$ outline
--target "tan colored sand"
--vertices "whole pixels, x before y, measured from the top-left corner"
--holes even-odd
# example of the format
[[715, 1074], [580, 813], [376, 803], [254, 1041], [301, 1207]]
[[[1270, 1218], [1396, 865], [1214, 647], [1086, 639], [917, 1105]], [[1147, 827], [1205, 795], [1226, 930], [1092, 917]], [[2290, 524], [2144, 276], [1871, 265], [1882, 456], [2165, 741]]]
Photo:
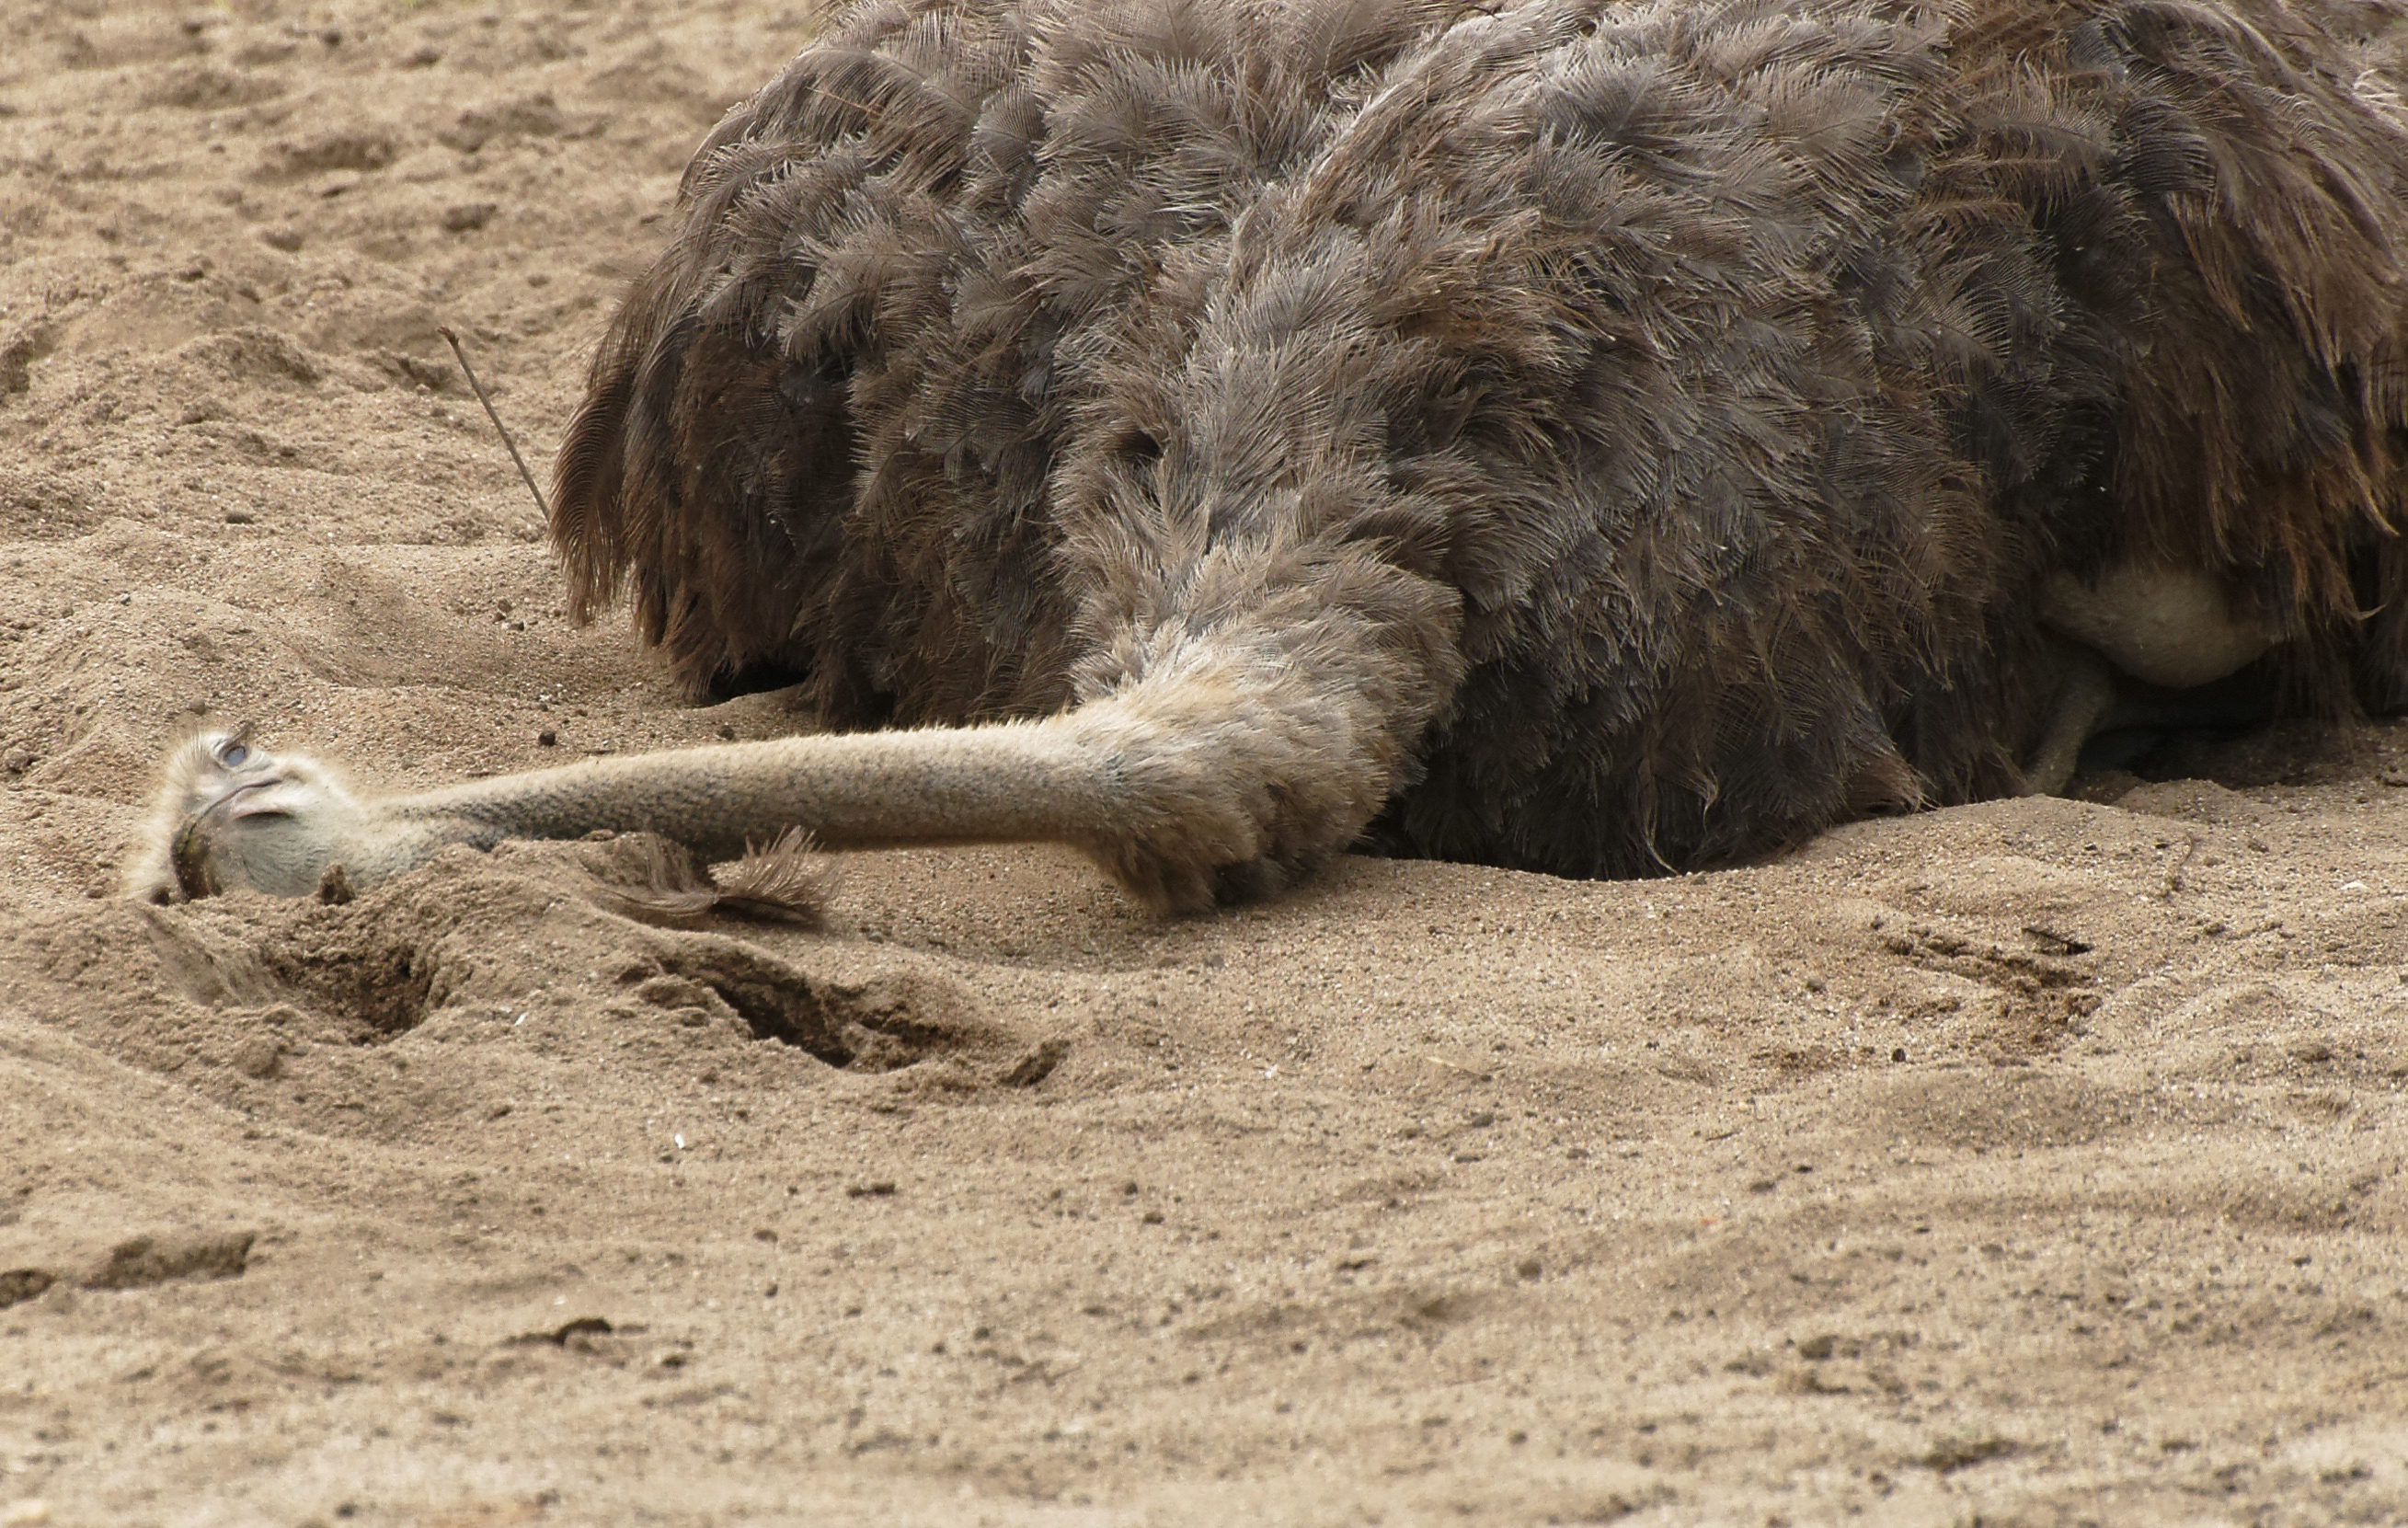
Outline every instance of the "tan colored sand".
[[685, 711], [623, 631], [568, 629], [534, 514], [434, 332], [459, 327], [531, 444], [556, 440], [616, 285], [655, 248], [679, 168], [704, 126], [792, 50], [808, 14], [742, 6], [13, 2], [0, 10], [0, 1524], [700, 1523], [2372, 1522], [2408, 1520], [2407, 730], [2287, 734], [2201, 757], [2220, 784], [2090, 781], [2097, 802], [2023, 800], [1849, 829], [1769, 867], [1649, 884], [1580, 885], [1445, 865], [1353, 861], [1281, 904], [1168, 924], [1141, 916], [1075, 860], [1046, 851], [872, 856], [849, 864], [828, 933], [647, 930], [596, 904], [593, 845], [460, 854], [357, 903], [135, 908], [107, 896], [161, 747], [198, 706], [394, 786], [790, 726], [774, 696]]

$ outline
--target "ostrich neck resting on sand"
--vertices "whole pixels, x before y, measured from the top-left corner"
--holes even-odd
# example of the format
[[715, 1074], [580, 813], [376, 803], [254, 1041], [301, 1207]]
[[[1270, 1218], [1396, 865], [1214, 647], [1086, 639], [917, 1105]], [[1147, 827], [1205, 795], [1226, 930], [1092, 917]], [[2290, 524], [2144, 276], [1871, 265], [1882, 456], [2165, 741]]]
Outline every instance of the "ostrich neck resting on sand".
[[851, 10], [713, 133], [687, 172], [679, 233], [619, 310], [560, 457], [552, 526], [580, 615], [621, 598], [696, 695], [756, 670], [796, 675], [832, 726], [900, 728], [620, 757], [380, 800], [353, 800], [318, 765], [208, 733], [177, 752], [130, 888], [164, 900], [240, 888], [299, 895], [334, 866], [363, 886], [456, 843], [648, 829], [721, 857], [799, 826], [827, 847], [1047, 839], [1079, 847], [1149, 906], [1184, 910], [1275, 888], [1351, 845], [1582, 875], [1649, 873], [1764, 854], [1855, 814], [2061, 786], [2123, 672], [2189, 686], [2259, 661], [2271, 683], [2326, 713], [2408, 700], [2408, 555], [2391, 527], [2408, 419], [2408, 139], [2344, 48], [2273, 0], [2200, 7], [1984, 0], [1928, 8], [1858, 0], [1179, 1], [905, 0]]
[[234, 732], [197, 733], [172, 756], [145, 858], [132, 870], [131, 888], [151, 898], [194, 898], [238, 887], [292, 897], [314, 891], [333, 865], [361, 887], [422, 862], [449, 843], [488, 846], [506, 838], [573, 838], [595, 829], [656, 831], [712, 858], [730, 858], [802, 824], [824, 848], [853, 849], [948, 843], [1055, 842], [1082, 848], [1151, 907], [1185, 910], [1277, 888], [1283, 866], [1301, 866], [1344, 846], [1387, 794], [1372, 751], [1349, 746], [1347, 732], [1364, 723], [1346, 704], [1267, 706], [1258, 698], [1283, 688], [1275, 675], [1250, 686], [1183, 673], [1048, 719], [965, 728], [808, 737], [606, 758], [396, 798], [360, 801], [312, 759], [268, 755]]

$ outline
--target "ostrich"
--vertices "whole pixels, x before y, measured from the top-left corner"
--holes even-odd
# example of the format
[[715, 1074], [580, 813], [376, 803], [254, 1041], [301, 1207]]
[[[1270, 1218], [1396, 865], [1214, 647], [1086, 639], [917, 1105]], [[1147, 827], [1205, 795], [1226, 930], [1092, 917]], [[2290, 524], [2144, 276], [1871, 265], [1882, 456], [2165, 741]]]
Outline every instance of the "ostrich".
[[2123, 675], [2182, 688], [2246, 670], [2295, 708], [2332, 714], [2408, 701], [2408, 558], [2400, 542], [2408, 130], [2346, 44], [2280, 0], [876, 0], [851, 9], [710, 135], [683, 179], [678, 233], [609, 324], [558, 463], [551, 528], [580, 620], [620, 600], [695, 698], [799, 684], [833, 733], [611, 758], [364, 801], [316, 763], [206, 732], [176, 750], [130, 888], [165, 901], [236, 888], [303, 895], [333, 869], [363, 887], [456, 843], [648, 829], [718, 858], [798, 825], [831, 848], [969, 841], [1070, 843], [1157, 910], [1269, 893], [1349, 846], [1593, 877], [1655, 873], [1762, 855], [1852, 816], [2060, 786]]

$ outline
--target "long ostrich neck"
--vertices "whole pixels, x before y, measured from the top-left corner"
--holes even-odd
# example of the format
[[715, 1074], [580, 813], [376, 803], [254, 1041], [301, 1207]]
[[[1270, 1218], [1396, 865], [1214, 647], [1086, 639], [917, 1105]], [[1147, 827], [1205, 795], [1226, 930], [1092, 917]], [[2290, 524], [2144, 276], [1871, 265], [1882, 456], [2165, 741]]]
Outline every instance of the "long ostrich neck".
[[1147, 903], [1196, 909], [1233, 892], [1267, 889], [1350, 843], [1409, 771], [1417, 733], [1452, 682], [1452, 601], [1445, 592], [1354, 548], [1215, 550], [1181, 572], [1183, 595], [1168, 609], [1114, 625], [1083, 679], [1087, 701], [1054, 718], [968, 728], [810, 737], [598, 759], [374, 802], [348, 852], [373, 876], [416, 862], [439, 843], [576, 837], [595, 829], [655, 831], [724, 858], [799, 825], [831, 849], [974, 842], [1059, 842], [1082, 849]]
[[679, 840], [713, 858], [730, 858], [798, 824], [830, 848], [868, 848], [913, 843], [1040, 840], [1077, 842], [1095, 828], [1092, 807], [1101, 791], [1092, 765], [1054, 723], [1023, 723], [957, 730], [805, 737], [596, 759], [566, 767], [471, 782], [386, 802], [393, 822], [452, 829], [447, 838], [573, 837], [595, 829], [652, 831]]

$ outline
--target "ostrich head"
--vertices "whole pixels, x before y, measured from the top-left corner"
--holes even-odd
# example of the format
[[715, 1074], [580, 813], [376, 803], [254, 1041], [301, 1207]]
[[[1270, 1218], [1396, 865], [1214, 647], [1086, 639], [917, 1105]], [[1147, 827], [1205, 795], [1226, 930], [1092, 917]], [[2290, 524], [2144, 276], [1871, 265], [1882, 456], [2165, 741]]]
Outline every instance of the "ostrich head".
[[366, 816], [358, 803], [323, 766], [304, 757], [271, 755], [250, 742], [248, 728], [194, 733], [171, 755], [143, 845], [128, 869], [128, 887], [136, 895], [156, 902], [189, 901], [236, 888], [293, 897], [311, 892]]

